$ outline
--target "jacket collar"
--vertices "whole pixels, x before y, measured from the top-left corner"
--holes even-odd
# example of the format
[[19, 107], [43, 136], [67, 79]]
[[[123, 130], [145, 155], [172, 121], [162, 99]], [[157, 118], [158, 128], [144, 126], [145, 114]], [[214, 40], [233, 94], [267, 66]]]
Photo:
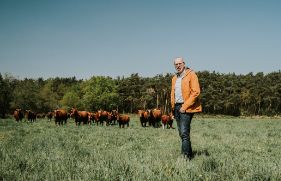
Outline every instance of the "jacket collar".
[[179, 77], [183, 77], [182, 78], [189, 74], [192, 70], [190, 68], [186, 67], [185, 69], [181, 74], [177, 73], [174, 75], [178, 78]]

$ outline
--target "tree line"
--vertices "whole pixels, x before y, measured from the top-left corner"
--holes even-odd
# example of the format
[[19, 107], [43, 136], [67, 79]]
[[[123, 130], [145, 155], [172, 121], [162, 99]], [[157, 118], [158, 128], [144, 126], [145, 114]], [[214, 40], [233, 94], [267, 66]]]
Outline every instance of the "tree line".
[[[81, 110], [94, 111], [100, 109], [109, 110], [116, 109], [120, 112], [135, 113], [140, 109], [160, 108], [165, 113], [171, 112], [170, 99], [171, 79], [174, 74], [157, 75], [153, 77], [141, 77], [137, 73], [132, 74], [128, 77], [119, 77], [115, 78], [103, 76], [94, 76], [87, 80], [77, 79], [76, 77], [64, 78], [57, 77], [44, 80], [43, 78], [33, 79], [28, 78], [22, 79], [17, 79], [13, 75], [0, 73], [0, 115], [3, 119], [7, 114], [12, 113], [14, 109], [19, 108], [24, 110], [29, 109], [38, 112], [47, 112], [52, 111], [57, 108], [62, 108], [70, 110], [73, 106]], [[197, 72], [201, 88], [201, 93], [200, 97], [202, 104], [204, 113], [209, 114], [218, 114], [238, 116], [265, 115], [269, 116], [280, 115], [281, 111], [281, 72], [279, 71], [266, 74], [261, 72], [254, 74], [251, 72], [245, 75], [237, 75], [233, 73], [226, 74], [206, 71]]]

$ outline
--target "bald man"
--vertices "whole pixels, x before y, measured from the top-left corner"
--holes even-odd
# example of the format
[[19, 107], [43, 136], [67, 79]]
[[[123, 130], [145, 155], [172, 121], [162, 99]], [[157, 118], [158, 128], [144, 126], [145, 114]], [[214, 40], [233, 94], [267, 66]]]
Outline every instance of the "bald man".
[[189, 68], [185, 66], [185, 62], [182, 57], [174, 58], [174, 65], [177, 73], [173, 76], [172, 80], [171, 97], [171, 104], [175, 119], [176, 119], [179, 135], [182, 141], [181, 152], [186, 159], [190, 160], [193, 158], [191, 142], [190, 137], [190, 129], [191, 121], [193, 117], [194, 113], [202, 112], [201, 104], [198, 98], [200, 94], [200, 87], [199, 83], [198, 78], [194, 71]]

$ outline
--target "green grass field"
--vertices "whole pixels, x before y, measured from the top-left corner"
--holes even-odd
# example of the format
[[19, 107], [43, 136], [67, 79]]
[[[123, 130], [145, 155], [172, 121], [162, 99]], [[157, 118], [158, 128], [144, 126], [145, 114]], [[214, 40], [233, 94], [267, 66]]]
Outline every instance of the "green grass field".
[[281, 180], [281, 119], [261, 119], [257, 120], [232, 118], [194, 118], [192, 122], [191, 136], [193, 149], [195, 154], [194, 160], [187, 161], [180, 155], [180, 140], [176, 129], [155, 129], [150, 127], [142, 128], [137, 117], [133, 117], [129, 128], [121, 129], [117, 126], [102, 127], [93, 125], [76, 127], [73, 120], [70, 120], [66, 126], [58, 127], [54, 123], [43, 119], [33, 123], [23, 122], [17, 123], [12, 119], [0, 120], [0, 180], [162, 180]]

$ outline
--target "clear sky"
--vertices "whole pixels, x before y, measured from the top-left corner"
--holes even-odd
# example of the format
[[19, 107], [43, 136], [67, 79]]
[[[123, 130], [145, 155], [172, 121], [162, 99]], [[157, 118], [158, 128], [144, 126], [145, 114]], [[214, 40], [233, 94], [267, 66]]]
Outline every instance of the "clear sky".
[[140, 76], [147, 77], [174, 72], [173, 61], [175, 57], [181, 56], [185, 58], [187, 65], [196, 71], [208, 70], [223, 73], [231, 73], [242, 74], [262, 72], [266, 73], [281, 70], [281, 0], [275, 0], [80, 0], [0, 0], [0, 70], [1, 74], [10, 73], [19, 78], [29, 78], [70, 77], [75, 76], [79, 78], [87, 79], [94, 75], [101, 75], [114, 77], [119, 76], [128, 76], [132, 73], [139, 73]]

